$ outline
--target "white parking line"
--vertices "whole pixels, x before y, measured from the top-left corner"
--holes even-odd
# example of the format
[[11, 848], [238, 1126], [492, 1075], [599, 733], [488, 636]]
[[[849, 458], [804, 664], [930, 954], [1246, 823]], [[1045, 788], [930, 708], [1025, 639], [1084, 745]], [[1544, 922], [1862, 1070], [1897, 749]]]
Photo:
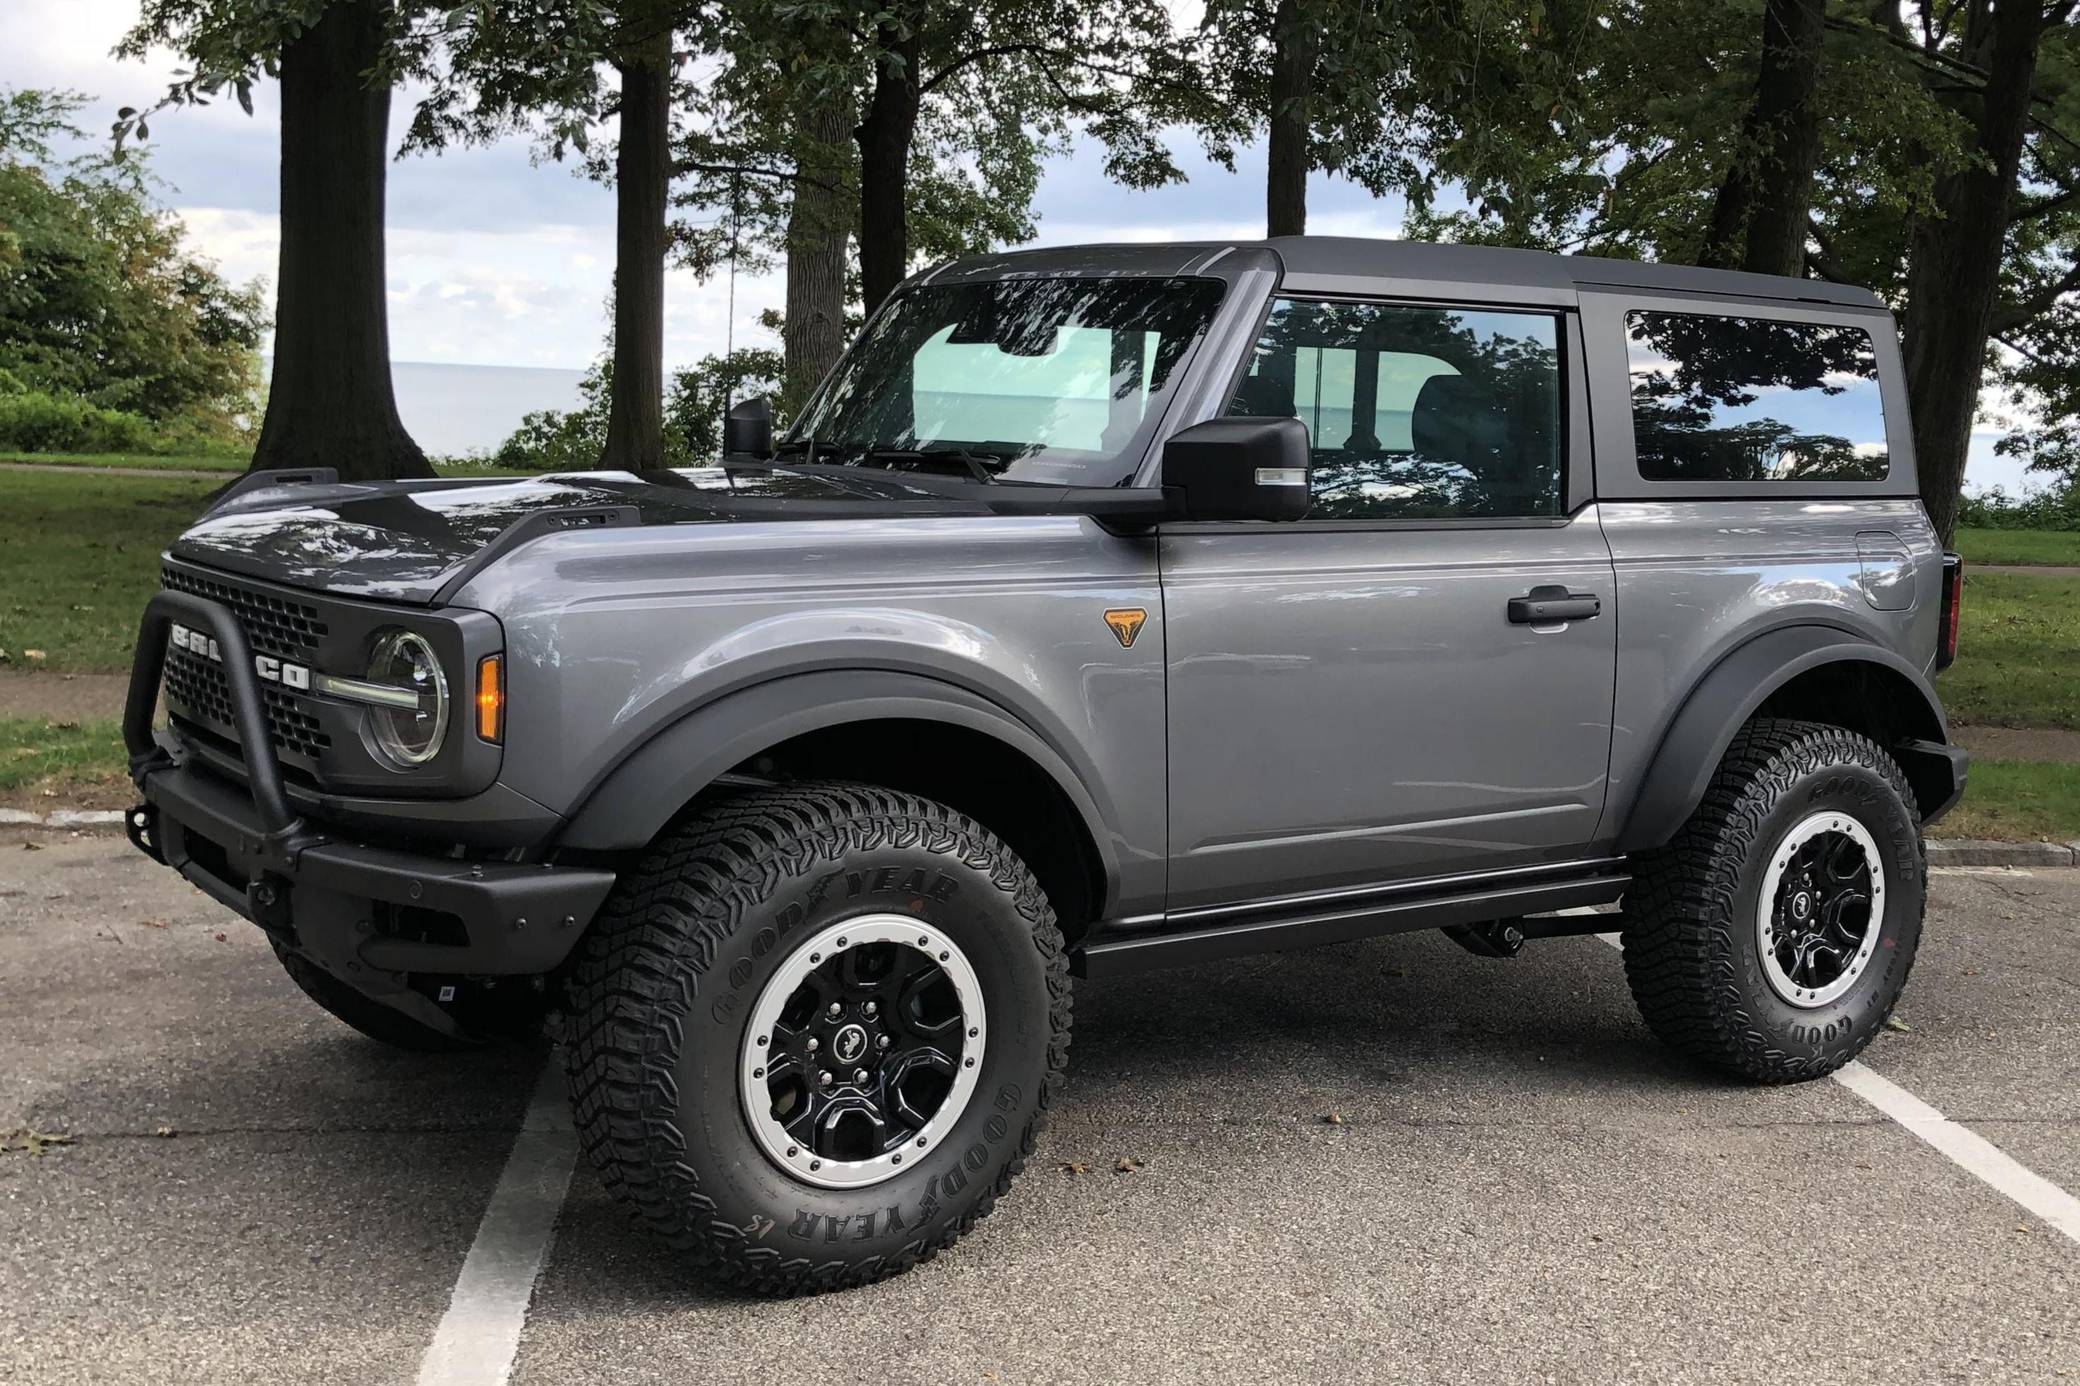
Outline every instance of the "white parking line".
[[448, 1309], [420, 1366], [418, 1386], [503, 1386], [511, 1371], [534, 1286], [547, 1252], [575, 1162], [578, 1144], [569, 1117], [561, 1066], [553, 1058], [545, 1066], [508, 1159], [456, 1282]]
[[[1834, 1080], [1961, 1168], [2080, 1245], [2080, 1199], [2032, 1171], [1977, 1134], [1947, 1118], [1941, 1112], [1859, 1062], [1853, 1060], [1831, 1075]], [[1614, 932], [1594, 936], [1622, 951], [1621, 936]], [[1592, 908], [1560, 911], [1575, 914], [1600, 913]]]

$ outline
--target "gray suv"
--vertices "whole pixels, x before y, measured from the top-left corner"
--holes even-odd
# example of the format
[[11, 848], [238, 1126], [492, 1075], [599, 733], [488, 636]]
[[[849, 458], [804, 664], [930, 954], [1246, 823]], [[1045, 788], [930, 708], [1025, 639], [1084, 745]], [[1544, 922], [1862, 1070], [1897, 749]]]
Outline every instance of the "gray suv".
[[1438, 927], [1478, 954], [1508, 957], [1531, 939], [1619, 928], [1637, 1003], [1660, 1038], [1702, 1062], [1763, 1083], [1825, 1075], [1870, 1042], [1903, 989], [1923, 924], [1923, 827], [1958, 800], [1966, 776], [1929, 679], [1953, 653], [1960, 580], [1921, 509], [1894, 324], [1871, 294], [1825, 283], [1489, 249], [1301, 237], [1256, 243], [1079, 247], [971, 258], [918, 275], [886, 303], [780, 440], [758, 401], [733, 410], [720, 465], [662, 472], [345, 485], [324, 471], [251, 476], [173, 545], [142, 626], [127, 717], [138, 846], [264, 929], [292, 979], [323, 1007], [379, 1041], [432, 1052], [529, 1032], [560, 1012], [579, 1132], [607, 1184], [686, 1259], [740, 1285], [778, 1293], [852, 1285], [905, 1269], [953, 1242], [1010, 1186], [1061, 1088], [1070, 1032], [1072, 979]]

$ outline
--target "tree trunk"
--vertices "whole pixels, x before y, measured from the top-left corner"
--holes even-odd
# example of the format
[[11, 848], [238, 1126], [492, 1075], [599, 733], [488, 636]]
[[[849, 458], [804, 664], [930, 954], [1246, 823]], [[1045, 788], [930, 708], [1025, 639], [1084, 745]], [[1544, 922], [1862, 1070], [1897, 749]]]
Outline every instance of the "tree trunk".
[[1306, 181], [1311, 168], [1312, 99], [1320, 45], [1320, 29], [1305, 13], [1305, 0], [1280, 0], [1272, 24], [1273, 55], [1269, 74], [1266, 208], [1267, 236], [1304, 235], [1306, 226]]
[[860, 152], [860, 256], [864, 307], [869, 314], [907, 277], [909, 256], [907, 213], [908, 163], [921, 101], [919, 66], [920, 37], [914, 27], [904, 34], [891, 24], [880, 30], [881, 52], [867, 113], [855, 132]]
[[1816, 97], [1819, 82], [1825, 0], [1767, 0], [1763, 21], [1761, 60], [1754, 100], [1743, 123], [1739, 151], [1719, 188], [1699, 263], [1802, 278], [1814, 179], [1820, 153], [1821, 134]]
[[782, 333], [784, 357], [781, 406], [790, 417], [799, 410], [843, 351], [846, 251], [852, 208], [846, 189], [852, 178], [850, 138], [851, 112], [827, 101], [804, 113], [797, 128], [795, 158], [796, 172], [786, 232], [786, 281]]
[[432, 469], [398, 417], [390, 369], [386, 296], [385, 207], [390, 89], [368, 85], [362, 75], [377, 63], [388, 38], [389, 7], [375, 0], [330, 5], [315, 25], [283, 49], [280, 62], [281, 120], [279, 280], [271, 384], [252, 468], [331, 466], [345, 479], [370, 480], [432, 476]]
[[2003, 4], [1991, 9], [1973, 7], [1964, 56], [1987, 73], [1976, 123], [1976, 151], [1985, 162], [1944, 178], [1933, 191], [1938, 215], [1917, 220], [1911, 232], [1904, 355], [1921, 494], [1928, 513], [1945, 545], [1951, 541], [1987, 353], [2012, 199], [2016, 188], [2041, 29], [2040, 11], [2035, 4]]
[[661, 27], [634, 41], [615, 60], [622, 81], [616, 161], [616, 260], [613, 307], [613, 370], [607, 434], [602, 457], [603, 466], [632, 470], [661, 469], [665, 464], [663, 416], [664, 263], [669, 245], [667, 206], [671, 161], [669, 130], [672, 67], [670, 27]]

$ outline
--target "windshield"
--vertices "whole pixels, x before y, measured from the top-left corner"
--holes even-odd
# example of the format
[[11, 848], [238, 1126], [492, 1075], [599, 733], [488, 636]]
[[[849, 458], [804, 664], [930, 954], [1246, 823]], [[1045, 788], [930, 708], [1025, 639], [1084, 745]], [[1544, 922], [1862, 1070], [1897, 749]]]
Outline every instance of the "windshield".
[[1105, 487], [1126, 480], [1161, 416], [1165, 398], [1219, 303], [1224, 287], [1217, 280], [1048, 278], [920, 287], [904, 293], [873, 321], [809, 411], [792, 429], [783, 451], [821, 462], [981, 471], [1001, 481]]

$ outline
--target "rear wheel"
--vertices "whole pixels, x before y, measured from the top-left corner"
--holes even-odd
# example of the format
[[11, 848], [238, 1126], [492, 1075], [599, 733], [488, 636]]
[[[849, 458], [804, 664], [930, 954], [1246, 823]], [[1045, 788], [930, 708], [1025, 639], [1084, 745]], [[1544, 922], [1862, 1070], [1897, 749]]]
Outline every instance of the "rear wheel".
[[1738, 733], [1697, 810], [1667, 847], [1638, 857], [1622, 916], [1627, 977], [1643, 1016], [1660, 1038], [1699, 1060], [1762, 1082], [1789, 1082], [1829, 1074], [1859, 1053], [1881, 1028], [1905, 986], [1921, 932], [1925, 898], [1925, 857], [1910, 789], [1896, 763], [1875, 742], [1836, 726], [1760, 718]]
[[988, 1211], [1029, 1157], [1065, 1060], [1071, 1012], [1067, 970], [1055, 917], [1027, 867], [985, 828], [939, 804], [875, 787], [831, 784], [743, 795], [712, 807], [669, 833], [619, 885], [591, 931], [572, 982], [568, 1062], [580, 1136], [609, 1188], [689, 1261], [747, 1289], [784, 1294], [863, 1283], [904, 1270], [951, 1244]]

